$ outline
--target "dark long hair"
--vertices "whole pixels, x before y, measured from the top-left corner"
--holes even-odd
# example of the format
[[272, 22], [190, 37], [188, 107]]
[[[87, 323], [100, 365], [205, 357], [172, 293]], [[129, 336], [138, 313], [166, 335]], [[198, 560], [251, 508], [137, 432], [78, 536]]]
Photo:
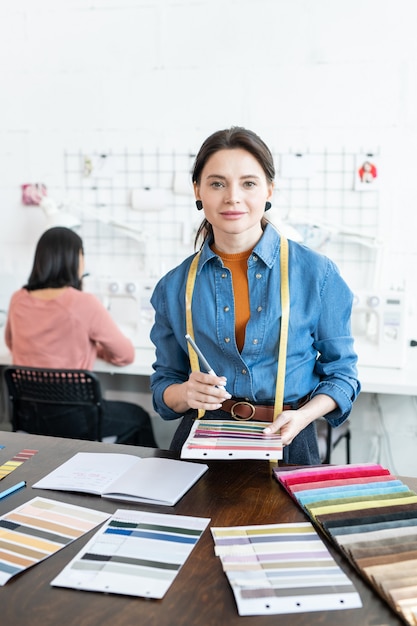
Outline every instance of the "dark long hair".
[[[239, 148], [247, 151], [256, 159], [261, 166], [268, 181], [272, 183], [275, 178], [275, 168], [272, 154], [268, 147], [260, 137], [252, 131], [241, 127], [235, 126], [228, 129], [217, 131], [207, 138], [203, 143], [195, 159], [192, 174], [192, 182], [200, 185], [201, 174], [204, 167], [210, 157], [218, 151], [226, 149], [235, 149]], [[198, 229], [195, 239], [195, 248], [201, 236], [203, 244], [206, 239], [213, 237], [213, 232], [211, 224], [204, 218]], [[263, 227], [268, 221], [264, 216], [261, 223]]]
[[81, 290], [81, 280], [79, 276], [79, 264], [80, 252], [83, 252], [83, 243], [79, 235], [69, 228], [61, 227], [53, 227], [44, 232], [37, 243], [32, 270], [28, 282], [24, 287], [29, 291], [47, 288], [58, 288], [69, 286]]

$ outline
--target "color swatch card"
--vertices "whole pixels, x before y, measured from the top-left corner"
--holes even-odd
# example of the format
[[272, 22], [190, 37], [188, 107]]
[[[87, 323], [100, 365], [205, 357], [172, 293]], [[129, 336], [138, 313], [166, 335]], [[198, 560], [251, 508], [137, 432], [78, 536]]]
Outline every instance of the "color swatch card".
[[167, 591], [210, 521], [208, 518], [197, 518], [175, 515], [166, 515], [119, 509], [111, 518], [94, 536], [90, 541], [51, 583], [53, 586], [108, 593], [113, 593], [150, 598], [161, 599]]
[[37, 497], [1, 517], [0, 522], [0, 585], [4, 585], [9, 579], [45, 559], [105, 521], [111, 515], [86, 508]]
[[216, 555], [220, 557], [224, 571], [233, 590], [239, 615], [260, 615], [294, 613], [348, 609], [362, 606], [360, 597], [350, 580], [339, 567], [310, 523], [297, 523], [238, 527], [212, 528]]
[[277, 460], [282, 459], [282, 443], [280, 434], [265, 435], [263, 432], [267, 424], [265, 422], [206, 420], [195, 420], [188, 437], [182, 448], [181, 458], [200, 459], [256, 459]]
[[278, 480], [367, 580], [370, 584], [407, 623], [415, 626], [417, 622], [417, 494], [382, 466], [370, 463], [335, 466], [322, 466], [296, 469], [274, 468], [274, 473]]

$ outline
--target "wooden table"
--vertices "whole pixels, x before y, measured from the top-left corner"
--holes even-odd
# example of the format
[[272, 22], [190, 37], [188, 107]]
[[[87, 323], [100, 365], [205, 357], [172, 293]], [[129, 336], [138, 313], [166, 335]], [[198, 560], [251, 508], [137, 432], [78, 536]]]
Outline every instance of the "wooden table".
[[[56, 588], [52, 588], [49, 583], [78, 552], [95, 531], [78, 540], [44, 561], [19, 575], [0, 588], [1, 622], [6, 625], [79, 626], [131, 626], [135, 624], [142, 626], [224, 626], [256, 626], [279, 625], [304, 626], [325, 625], [395, 626], [403, 623], [389, 608], [362, 580], [345, 560], [331, 548], [333, 556], [353, 582], [361, 596], [363, 608], [350, 610], [266, 616], [239, 617], [231, 588], [222, 569], [220, 561], [214, 554], [214, 546], [210, 531], [206, 530], [163, 599], [153, 600]], [[209, 470], [175, 507], [149, 506], [118, 503], [88, 495], [32, 489], [32, 484], [79, 451], [99, 451], [120, 452], [144, 456], [174, 456], [168, 452], [151, 449], [4, 432], [0, 432], [0, 444], [6, 445], [0, 452], [0, 461], [4, 462], [24, 448], [38, 449], [38, 453], [0, 482], [0, 491], [26, 479], [28, 487], [0, 501], [0, 516], [37, 495], [113, 513], [118, 507], [205, 517], [211, 517], [211, 526], [226, 526], [306, 521], [306, 516], [282, 489], [271, 475], [269, 463], [264, 461], [216, 461], [209, 463]]]

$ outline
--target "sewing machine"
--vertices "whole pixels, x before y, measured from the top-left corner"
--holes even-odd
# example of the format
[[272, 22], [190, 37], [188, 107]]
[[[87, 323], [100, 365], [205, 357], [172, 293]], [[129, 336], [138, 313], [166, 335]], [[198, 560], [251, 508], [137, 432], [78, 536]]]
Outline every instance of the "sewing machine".
[[154, 312], [150, 300], [155, 284], [155, 280], [147, 278], [120, 278], [110, 276], [91, 278], [85, 282], [85, 288], [97, 295], [109, 312], [119, 327], [132, 341], [136, 349], [153, 347], [149, 337], [154, 319]]
[[355, 292], [352, 313], [352, 331], [355, 341], [355, 348], [358, 355], [359, 365], [366, 366], [400, 368], [405, 365], [407, 343], [406, 336], [406, 300], [404, 292], [396, 291], [389, 292], [370, 292]]

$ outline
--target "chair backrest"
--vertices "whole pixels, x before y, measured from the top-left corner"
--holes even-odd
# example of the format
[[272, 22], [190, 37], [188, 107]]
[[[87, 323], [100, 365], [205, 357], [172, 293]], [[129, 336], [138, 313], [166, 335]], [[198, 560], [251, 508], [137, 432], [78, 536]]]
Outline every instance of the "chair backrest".
[[12, 426], [14, 431], [21, 430], [37, 434], [94, 440], [101, 440], [102, 402], [100, 382], [94, 373], [84, 370], [63, 370], [15, 366], [9, 366], [4, 369], [4, 378], [7, 388], [12, 410], [11, 415]]
[[327, 464], [331, 463], [331, 455], [333, 450], [343, 438], [345, 438], [346, 446], [346, 463], [350, 465], [350, 443], [351, 437], [349, 420], [347, 420], [341, 425], [337, 427], [331, 427], [327, 420], [323, 417], [316, 419], [315, 423], [318, 439], [319, 449], [322, 463]]

